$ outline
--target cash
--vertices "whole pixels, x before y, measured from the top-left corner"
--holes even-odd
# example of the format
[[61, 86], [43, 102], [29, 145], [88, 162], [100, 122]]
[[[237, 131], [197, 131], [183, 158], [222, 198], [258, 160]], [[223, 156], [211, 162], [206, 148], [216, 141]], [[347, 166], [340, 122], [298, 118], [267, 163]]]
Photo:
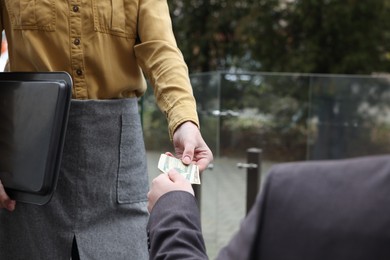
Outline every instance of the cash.
[[158, 169], [163, 172], [167, 174], [170, 169], [174, 169], [177, 171], [188, 180], [192, 184], [200, 184], [200, 180], [199, 169], [197, 165], [193, 164], [186, 165], [182, 163], [182, 161], [176, 158], [163, 154], [161, 154], [158, 164]]

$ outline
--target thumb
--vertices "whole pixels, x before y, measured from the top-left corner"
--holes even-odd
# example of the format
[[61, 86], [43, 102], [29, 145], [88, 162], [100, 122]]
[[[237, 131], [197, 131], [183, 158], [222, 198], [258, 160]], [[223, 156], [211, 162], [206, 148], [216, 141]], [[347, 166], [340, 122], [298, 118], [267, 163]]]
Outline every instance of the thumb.
[[170, 180], [175, 183], [176, 182], [183, 181], [184, 177], [175, 169], [171, 169], [170, 171], [169, 169], [168, 175]]
[[193, 159], [195, 147], [192, 145], [187, 144], [184, 148], [183, 154], [182, 157], [182, 162], [187, 165], [191, 163]]

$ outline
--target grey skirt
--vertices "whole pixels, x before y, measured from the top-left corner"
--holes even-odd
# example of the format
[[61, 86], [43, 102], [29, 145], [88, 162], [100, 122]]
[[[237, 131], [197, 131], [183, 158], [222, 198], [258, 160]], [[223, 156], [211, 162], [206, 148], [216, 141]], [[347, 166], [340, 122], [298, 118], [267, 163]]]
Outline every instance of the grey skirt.
[[17, 203], [15, 211], [11, 213], [5, 210], [0, 210], [0, 259], [9, 260], [23, 259], [51, 260], [70, 259], [72, 242], [75, 237], [81, 259], [148, 259], [146, 228], [148, 213], [146, 207], [146, 196], [148, 189], [148, 176], [146, 166], [146, 157], [141, 125], [136, 99], [121, 99], [119, 100], [104, 100], [72, 101], [58, 185], [53, 197], [49, 203], [43, 206]]

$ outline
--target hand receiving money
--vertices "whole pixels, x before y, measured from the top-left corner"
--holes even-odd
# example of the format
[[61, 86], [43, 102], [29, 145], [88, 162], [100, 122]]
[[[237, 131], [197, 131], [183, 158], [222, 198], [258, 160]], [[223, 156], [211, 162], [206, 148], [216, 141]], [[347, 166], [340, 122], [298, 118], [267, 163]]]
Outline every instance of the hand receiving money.
[[199, 170], [197, 165], [193, 164], [186, 165], [182, 163], [182, 161], [174, 157], [166, 155], [167, 154], [161, 154], [158, 164], [158, 169], [163, 172], [167, 174], [169, 170], [173, 168], [177, 171], [188, 180], [192, 184], [200, 184], [200, 181]]

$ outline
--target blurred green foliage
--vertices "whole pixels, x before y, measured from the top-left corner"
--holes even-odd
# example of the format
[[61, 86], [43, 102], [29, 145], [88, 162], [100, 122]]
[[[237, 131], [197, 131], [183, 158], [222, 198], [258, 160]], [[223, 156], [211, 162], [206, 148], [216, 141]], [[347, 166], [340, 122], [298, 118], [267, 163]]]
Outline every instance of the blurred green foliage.
[[389, 71], [390, 65], [390, 0], [372, 0], [368, 1], [346, 0], [244, 0], [237, 1], [227, 0], [170, 0], [170, 5], [173, 24], [179, 47], [183, 52], [192, 73], [219, 70], [241, 69], [257, 71], [280, 72], [356, 74], [369, 74], [373, 72]]
[[[178, 44], [189, 67], [194, 93], [197, 100], [202, 134], [214, 153], [223, 156], [244, 154], [247, 148], [255, 146], [265, 150], [264, 156], [271, 160], [280, 161], [339, 158], [370, 154], [390, 152], [390, 123], [388, 118], [390, 102], [390, 84], [388, 78], [378, 79], [359, 77], [354, 78], [333, 75], [326, 78], [325, 74], [358, 74], [387, 73], [390, 69], [390, 0], [359, 1], [355, 0], [189, 0], [169, 0], [174, 30]], [[153, 108], [153, 98], [151, 94], [145, 96], [146, 147], [170, 149], [164, 116]], [[227, 111], [229, 115], [216, 114]]]

